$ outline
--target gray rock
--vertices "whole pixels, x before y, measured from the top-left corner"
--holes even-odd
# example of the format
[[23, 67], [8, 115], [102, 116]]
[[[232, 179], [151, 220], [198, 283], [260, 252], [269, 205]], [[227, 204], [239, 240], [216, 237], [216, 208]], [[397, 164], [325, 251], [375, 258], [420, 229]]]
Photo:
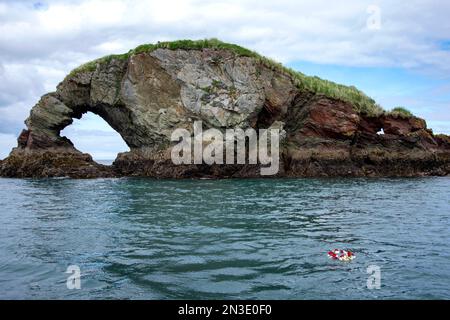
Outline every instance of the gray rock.
[[[194, 120], [202, 120], [205, 128], [217, 128], [223, 131], [230, 128], [273, 128], [282, 131], [282, 160], [279, 176], [388, 175], [413, 175], [448, 174], [450, 159], [450, 143], [448, 138], [433, 136], [421, 119], [387, 119], [380, 117], [368, 118], [356, 113], [351, 104], [297, 88], [291, 76], [281, 70], [269, 67], [257, 59], [221, 49], [183, 50], [158, 49], [152, 52], [133, 54], [125, 58], [117, 57], [98, 63], [94, 68], [69, 75], [58, 86], [56, 92], [44, 95], [32, 109], [26, 123], [27, 129], [22, 132], [18, 140], [18, 145], [4, 161], [0, 162], [0, 176], [58, 176], [89, 177], [131, 175], [165, 177], [246, 177], [259, 176], [259, 165], [210, 166], [200, 165], [174, 166], [170, 159], [171, 135], [176, 128], [184, 128], [192, 132]], [[130, 152], [119, 154], [113, 167], [101, 166], [92, 161], [91, 157], [76, 150], [70, 140], [60, 136], [60, 131], [87, 112], [92, 112], [100, 116], [118, 132], [130, 148]], [[392, 133], [381, 137], [375, 134], [383, 123], [391, 123]]]

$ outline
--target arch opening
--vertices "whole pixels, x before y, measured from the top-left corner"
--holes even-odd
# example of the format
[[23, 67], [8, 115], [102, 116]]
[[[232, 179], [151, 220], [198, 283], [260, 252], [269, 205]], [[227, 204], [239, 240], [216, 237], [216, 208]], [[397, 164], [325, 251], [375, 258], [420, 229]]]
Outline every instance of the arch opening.
[[130, 151], [130, 149], [120, 134], [116, 131], [103, 119], [99, 116], [91, 112], [87, 112], [79, 119], [73, 117], [73, 123], [65, 127], [60, 133], [61, 137], [66, 137], [71, 140], [75, 148], [81, 152], [90, 154], [95, 162], [102, 164], [109, 165], [116, 159], [118, 153]]

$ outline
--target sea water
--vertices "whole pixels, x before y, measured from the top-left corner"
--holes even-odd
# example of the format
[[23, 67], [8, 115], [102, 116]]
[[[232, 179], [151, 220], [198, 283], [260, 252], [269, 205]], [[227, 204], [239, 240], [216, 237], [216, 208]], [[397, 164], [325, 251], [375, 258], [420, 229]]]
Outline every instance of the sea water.
[[[83, 180], [65, 179], [0, 179], [0, 299], [105, 299], [120, 298], [143, 299], [432, 299], [450, 299], [450, 177], [432, 178], [384, 179], [272, 179], [200, 180], [106, 179]], [[335, 248], [352, 250], [357, 256], [353, 261], [343, 262], [329, 259], [326, 252]], [[376, 275], [379, 287], [372, 285]], [[78, 283], [72, 281], [78, 276]]]

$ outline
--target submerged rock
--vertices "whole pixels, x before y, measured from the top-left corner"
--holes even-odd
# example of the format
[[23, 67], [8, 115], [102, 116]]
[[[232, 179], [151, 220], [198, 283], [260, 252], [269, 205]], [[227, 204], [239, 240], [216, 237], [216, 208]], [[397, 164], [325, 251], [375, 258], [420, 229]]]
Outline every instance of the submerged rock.
[[[225, 48], [206, 48], [194, 49], [161, 48], [110, 58], [70, 74], [58, 86], [56, 91], [43, 96], [32, 109], [26, 123], [27, 128], [19, 136], [18, 145], [4, 161], [0, 162], [0, 175], [11, 177], [44, 177], [67, 176], [84, 178], [122, 176], [148, 176], [161, 178], [212, 177], [259, 177], [259, 165], [208, 165], [204, 164], [174, 165], [170, 157], [170, 150], [174, 143], [170, 141], [171, 133], [179, 127], [192, 132], [193, 122], [201, 120], [205, 128], [216, 128], [222, 131], [235, 128], [279, 128], [285, 130], [280, 150], [281, 166], [277, 176], [392, 176], [447, 175], [450, 169], [450, 138], [444, 135], [434, 136], [423, 119], [412, 116], [364, 113], [351, 101], [316, 92], [303, 85], [290, 73], [254, 56], [241, 54]], [[111, 167], [95, 163], [90, 156], [75, 149], [70, 140], [60, 136], [61, 130], [88, 111], [97, 114], [119, 133], [130, 148], [130, 152], [120, 153]], [[382, 128], [385, 134], [377, 134]]]

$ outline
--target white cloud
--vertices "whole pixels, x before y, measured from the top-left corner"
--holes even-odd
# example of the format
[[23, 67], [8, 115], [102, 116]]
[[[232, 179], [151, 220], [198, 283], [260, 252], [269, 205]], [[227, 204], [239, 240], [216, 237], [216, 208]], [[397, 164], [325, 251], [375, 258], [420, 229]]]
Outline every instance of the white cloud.
[[82, 120], [75, 119], [73, 124], [67, 127], [61, 132], [61, 136], [65, 136], [70, 139], [77, 149], [83, 152], [88, 153], [96, 160], [108, 160], [115, 159], [118, 153], [121, 152], [129, 151], [129, 148], [118, 133], [111, 128], [107, 123], [98, 116], [90, 112], [82, 116]]
[[0, 159], [3, 159], [8, 156], [12, 148], [17, 146], [17, 138], [15, 135], [11, 134], [6, 134], [0, 133]]
[[[20, 57], [21, 55], [46, 58], [55, 53], [77, 52], [89, 59], [99, 45], [111, 52], [122, 48], [121, 43], [139, 43], [164, 39], [218, 37], [252, 47], [275, 58], [290, 61], [297, 59], [317, 62], [356, 65], [401, 65], [407, 67], [434, 67], [446, 72], [450, 70], [450, 52], [440, 49], [435, 42], [449, 38], [450, 22], [445, 13], [450, 11], [450, 4], [439, 1], [412, 1], [407, 4], [377, 1], [382, 13], [380, 30], [369, 30], [365, 24], [369, 16], [367, 9], [372, 1], [348, 0], [343, 2], [283, 0], [272, 3], [251, 0], [211, 1], [207, 0], [119, 1], [86, 0], [82, 1], [47, 1], [47, 9], [37, 10], [27, 2], [2, 3], [0, 31], [0, 45]], [[29, 50], [34, 48], [38, 49], [34, 53]]]

